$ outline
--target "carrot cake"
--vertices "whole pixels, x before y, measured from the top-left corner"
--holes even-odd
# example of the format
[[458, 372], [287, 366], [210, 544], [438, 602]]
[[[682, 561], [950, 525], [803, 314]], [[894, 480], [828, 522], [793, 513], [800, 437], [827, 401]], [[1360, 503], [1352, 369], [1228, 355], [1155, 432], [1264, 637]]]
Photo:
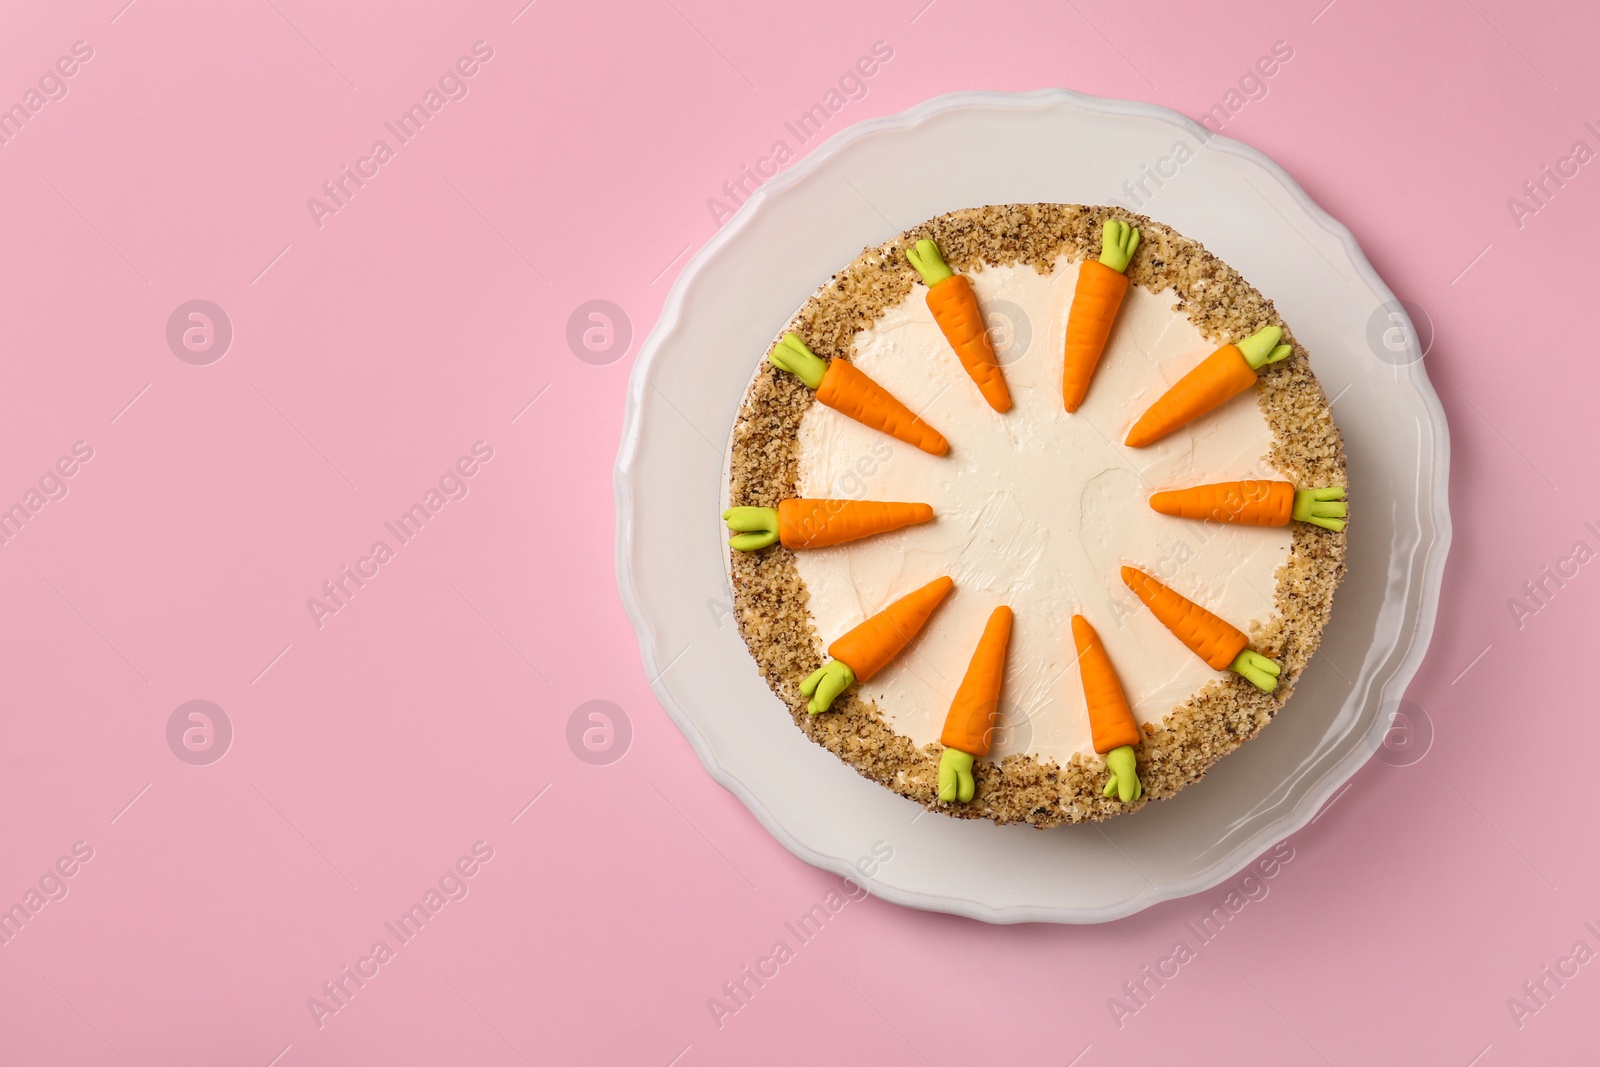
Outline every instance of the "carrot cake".
[[862, 253], [821, 286], [776, 333], [747, 390], [728, 447], [729, 573], [739, 628], [759, 670], [803, 732], [873, 781], [945, 815], [1047, 827], [1131, 813], [1194, 782], [1277, 715], [1316, 648], [1345, 562], [1346, 470], [1341, 438], [1307, 352], [1267, 298], [1199, 244], [1148, 218], [1109, 207], [1031, 203], [974, 208], [938, 217]]

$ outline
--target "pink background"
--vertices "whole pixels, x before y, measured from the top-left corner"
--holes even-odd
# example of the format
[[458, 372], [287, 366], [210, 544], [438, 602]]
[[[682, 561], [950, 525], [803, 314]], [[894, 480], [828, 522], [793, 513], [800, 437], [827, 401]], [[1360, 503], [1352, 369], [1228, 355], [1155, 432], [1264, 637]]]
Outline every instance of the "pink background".
[[[313, 4], [302, 0], [96, 0], [0, 9], [0, 103], [19, 101], [80, 40], [92, 51], [0, 148], [5, 383], [0, 395], [0, 504], [30, 515], [0, 548], [6, 655], [0, 658], [0, 906], [24, 905], [0, 950], [5, 1064], [646, 1063], [1127, 1063], [1168, 1053], [1199, 1062], [1504, 1064], [1572, 1061], [1600, 1006], [1600, 967], [1563, 963], [1579, 940], [1600, 951], [1600, 869], [1581, 829], [1600, 807], [1586, 760], [1600, 734], [1588, 687], [1600, 570], [1585, 565], [1517, 619], [1507, 602], [1582, 541], [1599, 550], [1592, 338], [1560, 329], [1592, 305], [1600, 167], [1586, 164], [1519, 220], [1507, 200], [1600, 128], [1593, 5], [1351, 0], [1163, 6], [905, 0], [777, 6], [701, 0]], [[708, 776], [652, 699], [614, 584], [611, 476], [630, 366], [678, 270], [716, 228], [706, 200], [758, 158], [877, 41], [893, 51], [829, 131], [953, 90], [1052, 87], [1154, 101], [1200, 117], [1282, 40], [1294, 54], [1222, 127], [1275, 158], [1356, 235], [1381, 274], [1437, 331], [1426, 362], [1452, 423], [1455, 538], [1433, 650], [1411, 690], [1410, 729], [1290, 842], [1292, 858], [1210, 944], [1191, 932], [1229, 886], [1096, 928], [998, 927], [855, 900], [803, 946], [784, 927], [841, 884], [788, 855]], [[221, 306], [235, 337], [209, 366], [179, 360], [167, 340], [168, 317], [194, 298]], [[493, 51], [409, 144], [384, 130], [480, 40]], [[494, 453], [406, 545], [385, 530], [481, 440]], [[492, 852], [409, 944], [385, 929], [479, 841]], [[568, 319], [589, 300], [612, 300], [632, 323], [629, 345], [575, 354]], [[397, 550], [320, 628], [306, 602], [382, 538]], [[395, 155], [319, 225], [306, 203], [381, 137]], [[707, 1002], [782, 939], [796, 952], [737, 1012], [715, 1020]], [[584, 763], [567, 722], [587, 700], [613, 702], [611, 746]], [[224, 750], [219, 725], [169, 745], [173, 709], [200, 698], [224, 710], [232, 741]], [[1195, 956], [1141, 1004], [1122, 991], [1183, 939]], [[378, 967], [341, 1005], [322, 992], [344, 967]], [[60, 482], [44, 475], [81, 440], [93, 456]], [[1522, 989], [1548, 965], [1570, 975], [1534, 1001]], [[361, 964], [379, 938], [398, 948], [386, 964]], [[26, 910], [41, 882], [57, 899]]]

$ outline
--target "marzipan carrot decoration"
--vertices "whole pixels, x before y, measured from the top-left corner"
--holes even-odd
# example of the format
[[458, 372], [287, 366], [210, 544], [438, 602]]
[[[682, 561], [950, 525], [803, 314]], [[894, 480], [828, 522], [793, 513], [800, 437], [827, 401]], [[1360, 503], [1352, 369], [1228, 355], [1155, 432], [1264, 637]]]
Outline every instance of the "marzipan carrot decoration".
[[826, 363], [814, 354], [795, 333], [789, 332], [768, 357], [775, 366], [796, 376], [815, 392], [818, 401], [853, 419], [934, 455], [945, 455], [949, 444], [942, 435], [866, 374], [847, 361], [838, 358]]
[[941, 758], [938, 777], [939, 800], [969, 802], [976, 793], [972, 772], [973, 758], [987, 755], [999, 713], [999, 699], [1004, 676], [1006, 655], [1014, 616], [1009, 607], [1002, 605], [991, 614], [963, 679], [953, 699], [941, 736], [941, 743], [946, 746]]
[[833, 642], [828, 649], [830, 660], [801, 683], [799, 692], [809, 699], [808, 712], [813, 715], [828, 711], [836, 698], [853, 683], [871, 679], [900, 653], [923, 628], [934, 611], [953, 588], [953, 579], [943, 576], [895, 601]]
[[1250, 388], [1256, 381], [1261, 367], [1288, 357], [1293, 347], [1279, 343], [1283, 330], [1270, 325], [1238, 343], [1222, 346], [1179, 380], [1144, 413], [1127, 435], [1125, 443], [1131, 447], [1142, 447], [1152, 443], [1210, 411], [1229, 399]]
[[930, 505], [918, 503], [793, 498], [782, 501], [777, 508], [733, 507], [723, 512], [723, 519], [736, 535], [729, 540], [730, 546], [739, 551], [755, 551], [777, 542], [792, 550], [823, 547], [852, 541], [931, 520], [933, 515]]
[[1134, 747], [1142, 737], [1113, 666], [1097, 633], [1082, 615], [1074, 615], [1071, 624], [1095, 751], [1106, 756], [1110, 777], [1103, 795], [1107, 797], [1118, 796], [1123, 803], [1130, 803], [1142, 796], [1142, 786], [1137, 777]]
[[987, 327], [967, 277], [954, 273], [945, 262], [935, 242], [920, 239], [907, 253], [908, 260], [919, 272], [929, 288], [927, 303], [937, 323], [967, 371], [993, 409], [1003, 413], [1011, 408], [1011, 399], [987, 332]]
[[1180, 518], [1259, 526], [1283, 526], [1294, 520], [1308, 523], [1336, 532], [1342, 531], [1346, 525], [1347, 507], [1342, 486], [1296, 490], [1290, 482], [1246, 480], [1203, 485], [1154, 493], [1149, 502], [1154, 511]]
[[1092, 376], [1101, 357], [1121, 303], [1129, 285], [1125, 272], [1140, 239], [1138, 230], [1119, 219], [1108, 219], [1104, 226], [1102, 252], [1098, 260], [1085, 261], [1080, 270], [1067, 323], [1063, 380], [1063, 397], [1066, 411], [1075, 413], [1087, 394]]
[[1124, 581], [1164, 626], [1186, 646], [1215, 670], [1232, 670], [1263, 691], [1270, 693], [1276, 688], [1280, 668], [1274, 661], [1247, 648], [1248, 639], [1246, 635], [1217, 616], [1182, 596], [1139, 569], [1124, 565], [1121, 572]]

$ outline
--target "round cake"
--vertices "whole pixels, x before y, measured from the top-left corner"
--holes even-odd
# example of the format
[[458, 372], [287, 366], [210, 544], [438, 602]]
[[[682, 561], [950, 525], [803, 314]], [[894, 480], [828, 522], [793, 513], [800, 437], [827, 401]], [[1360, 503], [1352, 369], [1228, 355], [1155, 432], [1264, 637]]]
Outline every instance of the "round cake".
[[1319, 641], [1344, 564], [1346, 471], [1341, 439], [1307, 353], [1265, 297], [1203, 247], [1157, 222], [1113, 208], [1032, 203], [975, 208], [940, 216], [860, 255], [826, 282], [782, 328], [748, 388], [728, 446], [729, 572], [739, 629], [762, 675], [809, 737], [885, 788], [946, 815], [1046, 826], [1108, 818], [1175, 794], [1256, 733], [1283, 707]]

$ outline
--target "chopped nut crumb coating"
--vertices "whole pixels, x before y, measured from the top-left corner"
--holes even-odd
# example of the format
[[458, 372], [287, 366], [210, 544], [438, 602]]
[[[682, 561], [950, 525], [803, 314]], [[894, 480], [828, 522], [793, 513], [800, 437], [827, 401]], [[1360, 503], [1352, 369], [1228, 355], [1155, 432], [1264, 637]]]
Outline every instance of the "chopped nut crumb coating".
[[[938, 744], [918, 747], [890, 727], [876, 706], [847, 691], [827, 714], [808, 715], [798, 684], [825, 661], [824, 644], [811, 623], [806, 590], [789, 551], [779, 546], [752, 553], [730, 552], [737, 623], [764, 679], [787, 705], [798, 728], [865, 776], [909, 799], [950, 816], [1046, 826], [1108, 819], [1175, 794], [1264, 727], [1284, 705], [1317, 646], [1344, 568], [1346, 535], [1295, 523], [1291, 553], [1277, 573], [1273, 620], [1251, 634], [1252, 646], [1282, 666], [1278, 689], [1267, 695], [1232, 673], [1210, 683], [1156, 723], [1145, 724], [1137, 756], [1144, 797], [1130, 806], [1101, 796], [1108, 774], [1102, 758], [1075, 754], [1065, 767], [1025, 754], [975, 762], [976, 797], [966, 805], [937, 803]], [[1264, 368], [1255, 395], [1274, 437], [1267, 459], [1298, 486], [1348, 486], [1342, 440], [1304, 349], [1267, 299], [1201, 245], [1148, 218], [1108, 207], [1020, 203], [969, 209], [940, 216], [862, 253], [821, 287], [774, 336], [774, 345], [788, 329], [800, 333], [820, 357], [850, 359], [856, 335], [909, 295], [918, 279], [903, 251], [919, 239], [934, 239], [953, 270], [967, 272], [1021, 262], [1047, 274], [1062, 253], [1074, 260], [1097, 257], [1105, 219], [1117, 216], [1140, 228], [1142, 241], [1126, 273], [1131, 281], [1153, 291], [1173, 290], [1178, 306], [1205, 337], [1220, 344], [1275, 324], [1294, 348], [1290, 358]], [[814, 395], [795, 378], [764, 362], [747, 391], [731, 438], [730, 505], [774, 506], [797, 493], [799, 424]]]

